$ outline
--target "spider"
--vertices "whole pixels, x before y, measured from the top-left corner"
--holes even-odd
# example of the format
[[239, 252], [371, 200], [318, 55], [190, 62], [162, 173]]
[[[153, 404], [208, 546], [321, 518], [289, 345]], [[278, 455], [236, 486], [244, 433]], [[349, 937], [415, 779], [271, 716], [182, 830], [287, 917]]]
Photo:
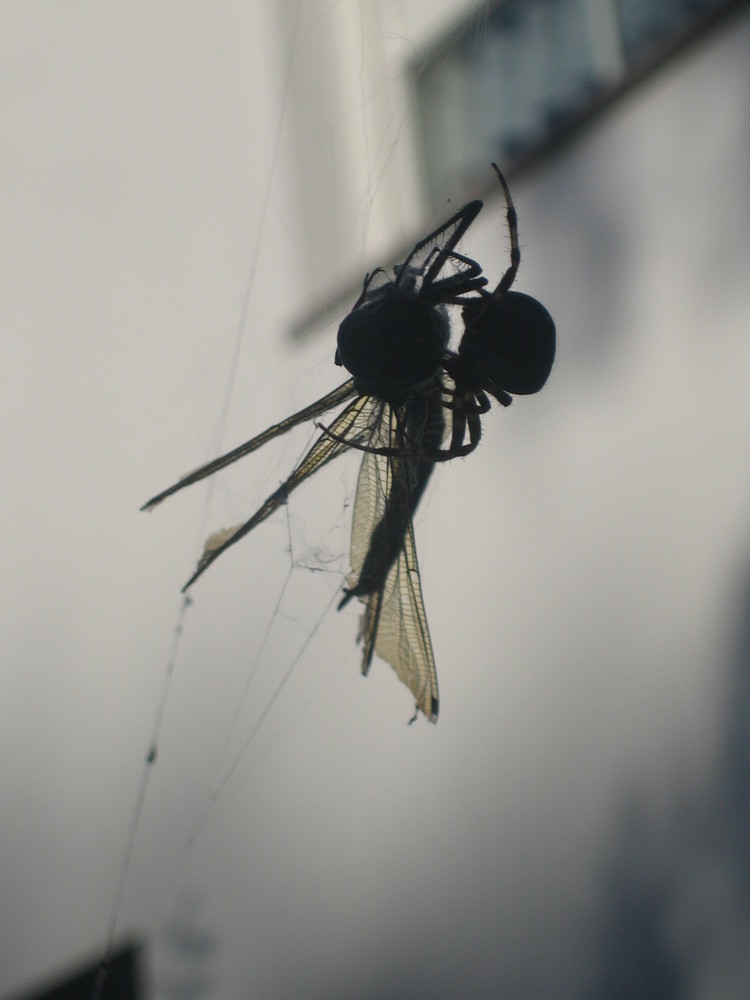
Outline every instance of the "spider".
[[[228, 466], [281, 434], [346, 402], [343, 409], [321, 433], [291, 473], [246, 523], [210, 536], [196, 570], [182, 590], [187, 590], [212, 562], [285, 503], [293, 489], [349, 447], [364, 452], [354, 504], [349, 574], [340, 609], [355, 595], [365, 605], [358, 635], [363, 644], [362, 671], [366, 675], [375, 652], [388, 662], [416, 697], [417, 709], [434, 722], [438, 712], [437, 675], [423, 602], [411, 520], [436, 462], [470, 454], [481, 438], [481, 415], [490, 409], [488, 394], [507, 407], [513, 394], [535, 393], [545, 384], [555, 356], [555, 326], [547, 310], [531, 296], [510, 291], [520, 263], [516, 216], [507, 183], [496, 164], [492, 165], [504, 190], [512, 261], [494, 291], [488, 293], [480, 265], [455, 249], [483, 206], [480, 201], [472, 201], [416, 244], [404, 263], [395, 267], [392, 281], [381, 267], [366, 276], [358, 300], [339, 326], [335, 364], [344, 366], [352, 376], [338, 388], [221, 457], [197, 469], [148, 501], [141, 509], [150, 510], [168, 496]], [[465, 330], [457, 352], [449, 350], [449, 306], [459, 306]], [[445, 411], [452, 412], [450, 443], [446, 449]]]
[[[511, 263], [493, 292], [487, 292], [480, 265], [452, 249], [479, 213], [483, 203], [472, 201], [439, 229], [417, 244], [404, 265], [395, 268], [396, 284], [367, 295], [372, 274], [367, 276], [361, 297], [339, 328], [336, 364], [344, 364], [355, 377], [354, 384], [361, 393], [373, 391], [384, 397], [396, 384], [394, 359], [405, 364], [398, 370], [402, 378], [411, 377], [410, 392], [421, 391], [430, 380], [416, 381], [436, 362], [438, 336], [428, 334], [428, 315], [436, 327], [445, 318], [440, 306], [461, 305], [464, 331], [457, 353], [448, 349], [446, 337], [438, 366], [450, 377], [450, 381], [438, 378], [447, 397], [443, 405], [453, 412], [451, 440], [447, 448], [412, 447], [412, 454], [442, 462], [471, 454], [481, 439], [480, 415], [490, 410], [489, 394], [505, 407], [512, 403], [512, 394], [535, 394], [545, 385], [554, 361], [556, 344], [555, 322], [541, 302], [524, 293], [511, 291], [520, 263], [516, 213], [506, 180], [495, 163], [491, 164], [503, 188], [511, 247]], [[434, 247], [434, 259], [427, 270], [410, 268], [413, 257], [454, 224], [455, 229], [442, 248]], [[387, 456], [396, 454], [393, 448], [377, 448], [351, 441], [352, 448]], [[448, 261], [458, 262], [465, 269], [441, 279], [436, 278]], [[384, 368], [380, 383], [373, 381], [379, 363]], [[469, 444], [463, 444], [468, 428]]]

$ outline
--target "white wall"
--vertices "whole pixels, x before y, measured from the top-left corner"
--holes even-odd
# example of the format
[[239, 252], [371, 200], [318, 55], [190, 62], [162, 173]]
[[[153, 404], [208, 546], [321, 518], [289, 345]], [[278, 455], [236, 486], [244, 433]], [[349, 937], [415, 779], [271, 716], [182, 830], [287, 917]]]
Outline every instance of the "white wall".
[[[517, 286], [542, 298], [557, 320], [560, 353], [544, 392], [489, 414], [478, 452], [439, 470], [416, 520], [417, 544], [441, 687], [440, 723], [407, 727], [412, 701], [384, 664], [358, 676], [357, 609], [333, 610], [343, 574], [356, 456], [328, 468], [283, 513], [221, 560], [196, 587], [186, 620], [117, 927], [147, 934], [197, 897], [196, 924], [216, 936], [205, 966], [213, 996], [452, 996], [510, 994], [560, 998], [607, 994], [606, 970], [637, 970], [644, 950], [627, 948], [630, 912], [656, 913], [649, 947], [685, 981], [681, 995], [745, 997], [748, 944], [742, 817], [727, 780], [729, 747], [743, 745], [731, 709], [739, 696], [747, 602], [750, 503], [748, 101], [750, 20], [745, 13], [638, 89], [554, 161], [514, 184], [524, 258]], [[388, 237], [395, 164], [408, 140], [408, 117], [382, 127], [382, 148], [371, 145], [384, 111], [365, 84], [336, 110], [336, 144], [323, 121], [295, 139], [305, 107], [297, 103], [276, 144], [285, 61], [274, 48], [280, 29], [268, 10], [241, 5], [96, 8], [5, 7], [0, 38], [5, 114], [0, 161], [7, 211], [2, 233], [4, 541], [0, 641], [4, 881], [0, 911], [0, 980], [11, 991], [98, 947], [112, 912], [116, 882], [186, 580], [205, 532], [248, 517], [303, 452], [306, 431], [219, 477], [207, 512], [200, 486], [145, 516], [138, 504], [215, 451], [226, 406], [225, 448], [336, 386], [334, 327], [298, 347], [285, 338], [289, 323], [307, 303], [311, 246], [321, 246], [318, 278], [387, 263], [369, 249]], [[364, 30], [342, 55], [337, 41], [363, 5], [337, 5], [300, 25], [292, 68], [306, 78], [328, 59], [361, 67]], [[500, 198], [488, 203], [464, 247], [494, 278], [508, 261]], [[402, 45], [418, 45], [433, 27], [408, 4], [382, 4], [369, 28]], [[259, 736], [242, 748], [300, 648], [303, 652]], [[191, 975], [157, 933], [156, 963], [163, 974]], [[212, 806], [206, 789], [234, 763], [233, 777]], [[343, 190], [335, 225], [326, 231], [327, 205]], [[309, 189], [297, 189], [297, 163], [308, 163]], [[241, 697], [260, 650], [261, 660], [246, 704]], [[408, 233], [410, 196], [397, 209]], [[393, 64], [385, 63], [385, 84], [397, 89]]]

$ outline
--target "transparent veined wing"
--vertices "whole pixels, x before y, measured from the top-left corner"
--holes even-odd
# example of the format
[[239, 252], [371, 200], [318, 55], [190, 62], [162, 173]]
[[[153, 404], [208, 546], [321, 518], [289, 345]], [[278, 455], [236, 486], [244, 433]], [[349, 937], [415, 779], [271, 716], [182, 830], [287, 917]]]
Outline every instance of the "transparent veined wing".
[[170, 487], [153, 497], [139, 508], [143, 511], [151, 510], [169, 496], [217, 472], [256, 450], [269, 441], [285, 433], [297, 425], [323, 413], [350, 398], [356, 393], [353, 378], [349, 380], [319, 400], [282, 421], [271, 426], [250, 440], [182, 477]]
[[400, 680], [410, 689], [416, 700], [416, 705], [431, 722], [437, 721], [439, 701], [436, 666], [424, 607], [412, 525], [407, 526], [402, 546], [382, 585], [377, 591], [363, 599], [365, 603], [359, 637], [363, 644], [363, 674], [367, 669], [374, 652], [392, 666]]
[[458, 273], [447, 280], [460, 282], [464, 292], [470, 289], [464, 284], [468, 278], [474, 278], [473, 287], [478, 288], [486, 285], [486, 279], [481, 277], [481, 267], [475, 262], [458, 253], [455, 248], [482, 208], [482, 201], [474, 201], [466, 205], [438, 228], [426, 236], [416, 244], [404, 263], [395, 268], [399, 279], [404, 275], [417, 286], [416, 291], [420, 287], [429, 287], [435, 282], [449, 260], [458, 268]]
[[[412, 518], [434, 467], [434, 462], [409, 455], [381, 455], [366, 451], [360, 470], [354, 506], [350, 560], [352, 569], [347, 579], [347, 593], [340, 606], [356, 595], [365, 605], [360, 626], [360, 638], [363, 644], [362, 672], [366, 674], [375, 653], [392, 666], [399, 678], [414, 694], [418, 708], [431, 721], [436, 722], [439, 702], [436, 668], [423, 601], [413, 530]], [[380, 400], [372, 400], [371, 431], [368, 444], [375, 447], [404, 447], [404, 441], [427, 448], [438, 447], [444, 436], [445, 422], [441, 391], [437, 389], [431, 393], [414, 397], [403, 407], [395, 408]]]
[[[288, 477], [266, 500], [250, 519], [234, 527], [216, 532], [208, 538], [195, 572], [182, 589], [185, 590], [224, 552], [264, 521], [286, 502], [292, 491], [319, 469], [347, 449], [349, 441], [360, 442], [368, 438], [370, 427], [370, 413], [372, 401], [370, 397], [358, 396], [337, 415], [329, 426], [319, 436]], [[278, 433], [288, 429], [286, 421], [276, 427], [282, 428]], [[351, 384], [347, 383], [337, 391], [341, 392]], [[242, 448], [247, 449], [252, 442]]]

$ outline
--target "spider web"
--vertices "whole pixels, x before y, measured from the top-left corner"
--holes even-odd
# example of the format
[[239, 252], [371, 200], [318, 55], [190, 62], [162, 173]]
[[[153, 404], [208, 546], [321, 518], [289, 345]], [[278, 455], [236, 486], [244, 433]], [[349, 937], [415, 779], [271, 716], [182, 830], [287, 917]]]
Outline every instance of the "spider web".
[[[175, 477], [325, 394], [342, 378], [332, 363], [336, 325], [360, 291], [365, 270], [392, 264], [476, 193], [436, 190], [434, 211], [421, 213], [421, 173], [408, 165], [414, 118], [400, 97], [404, 67], [427, 52], [446, 63], [437, 108], [473, 108], [489, 130], [495, 127], [488, 95], [462, 90], [444, 30], [466, 7], [437, 1], [175, 4], [2, 4], [4, 266], [0, 271], [7, 346], [3, 353], [4, 479], [2, 686], [3, 879], [0, 964], [5, 992], [23, 997], [125, 934], [146, 942], [163, 997], [527, 995], [540, 998], [618, 995], [627, 975], [657, 970], [667, 991], [721, 996], [748, 981], [747, 765], [748, 362], [747, 85], [750, 23], [743, 4], [616, 103], [510, 183], [519, 214], [522, 290], [538, 293], [561, 326], [561, 363], [540, 399], [486, 420], [477, 454], [439, 469], [418, 510], [415, 539], [442, 694], [440, 725], [406, 725], [414, 700], [377, 656], [363, 681], [356, 600], [335, 611], [348, 563], [349, 526], [362, 456], [341, 456], [199, 580], [187, 603], [179, 596], [208, 534], [243, 520], [282, 482], [316, 432], [301, 429], [146, 516], [137, 506]], [[569, 13], [618, 11], [640, 19], [714, 4], [507, 0], [474, 8], [476, 29], [460, 52], [498, 35], [486, 18], [528, 16], [574, 29]], [[497, 281], [510, 251], [496, 194], [461, 247]], [[542, 57], [567, 41], [561, 33], [536, 54], [554, 128], [560, 122], [554, 66]], [[510, 43], [501, 50], [521, 95], [533, 74]], [[336, 300], [330, 316], [293, 343], [287, 328]], [[280, 117], [288, 72], [307, 99]], [[276, 38], [291, 36], [302, 11], [289, 61], [274, 55]], [[334, 67], [346, 84], [314, 88]]]
[[[252, 663], [243, 655], [240, 669], [245, 675], [231, 712], [220, 724], [207, 775], [203, 775], [195, 805], [184, 822], [160, 881], [157, 929], [180, 899], [180, 883], [189, 878], [195, 847], [210, 829], [218, 805], [239, 777], [245, 784], [274, 750], [284, 743], [313, 705], [347, 667], [355, 673], [359, 656], [355, 647], [356, 615], [331, 615], [348, 567], [348, 509], [352, 505], [359, 457], [353, 457], [348, 473], [336, 473], [331, 484], [315, 487], [326, 500], [316, 501], [314, 493], [285, 509], [287, 561], [260, 635], [254, 634]], [[282, 75], [281, 98], [265, 181], [262, 189], [236, 329], [229, 343], [225, 384], [207, 455], [221, 453], [228, 429], [239, 422], [234, 393], [245, 371], [249, 330], [255, 339], [255, 313], [267, 282], [263, 253], [269, 241], [269, 227], [284, 222], [272, 195], [279, 165], [285, 154], [286, 92], [300, 54], [298, 38], [303, 6], [298, 3], [290, 6], [291, 26], [290, 63]], [[175, 683], [191, 635], [190, 623], [205, 597], [189, 593], [179, 604], [161, 692], [159, 696], [117, 882], [107, 934], [107, 955], [111, 951], [127, 910], [128, 894], [149, 805], [152, 775], [158, 772], [167, 751], [165, 730]], [[360, 237], [350, 233], [364, 258], [369, 251], [373, 211], [385, 197], [389, 163], [403, 135], [409, 113], [403, 106], [383, 129], [383, 140], [374, 151], [369, 146], [372, 127], [362, 128], [369, 164], [359, 211]], [[218, 483], [223, 493], [217, 506], [217, 480], [209, 479], [202, 503], [198, 535], [203, 540], [210, 530], [221, 536], [239, 506], [252, 508], [252, 501]], [[309, 685], [300, 684], [299, 669], [325, 625], [330, 636], [330, 620], [338, 637], [332, 664]], [[314, 380], [302, 379], [302, 388], [294, 389], [295, 403], [317, 398], [316, 385], [330, 376], [330, 334], [323, 361], [315, 361]], [[297, 688], [292, 709], [268, 733], [269, 723], [294, 679]], [[273, 484], [273, 470], [281, 468], [282, 459], [264, 459], [255, 466], [254, 477]], [[237, 546], [250, 575], [257, 558], [251, 547]], [[224, 579], [214, 578], [214, 588], [233, 587]], [[301, 582], [305, 597], [293, 597], [293, 591]], [[328, 522], [328, 528], [312, 528], [315, 519]], [[409, 549], [414, 566], [413, 537], [409, 532]], [[362, 93], [365, 114], [372, 98]], [[317, 532], [323, 542], [305, 542]], [[311, 577], [319, 595], [312, 601]], [[216, 356], [227, 355], [226, 341]], [[291, 372], [295, 365], [291, 358], [285, 365]], [[312, 518], [311, 511], [326, 513]], [[166, 506], [159, 516], [169, 516]], [[352, 211], [345, 205], [342, 216]], [[337, 281], [329, 272], [326, 280]]]

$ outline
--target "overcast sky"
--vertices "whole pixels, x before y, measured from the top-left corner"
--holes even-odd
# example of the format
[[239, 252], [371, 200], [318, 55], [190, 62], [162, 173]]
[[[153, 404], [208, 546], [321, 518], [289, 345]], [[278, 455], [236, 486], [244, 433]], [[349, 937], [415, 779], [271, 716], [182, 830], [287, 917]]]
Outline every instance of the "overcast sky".
[[[735, 848], [744, 837], [727, 777], [730, 749], [740, 746], [750, 566], [749, 124], [750, 23], [745, 17], [635, 92], [596, 128], [515, 188], [524, 258], [517, 286], [543, 299], [558, 323], [559, 359], [544, 392], [487, 414], [482, 445], [469, 459], [441, 466], [416, 518], [417, 546], [440, 683], [440, 723], [408, 725], [413, 699], [383, 662], [360, 677], [356, 607], [334, 611], [347, 563], [347, 535], [358, 457], [343, 456], [199, 580], [187, 610], [117, 928], [148, 939], [161, 984], [206, 977], [216, 998], [518, 995], [572, 999], [596, 988], [641, 904], [653, 922], [653, 950], [682, 991], [653, 996], [740, 997], [748, 972], [748, 888]], [[298, 347], [286, 336], [316, 269], [296, 209], [299, 149], [287, 141], [269, 162], [281, 111], [279, 60], [270, 25], [229, 5], [14, 5], [0, 7], [2, 214], [0, 284], [4, 558], [0, 584], [1, 992], [16, 991], [97, 952], [106, 940], [126, 840], [180, 617], [181, 592], [207, 532], [246, 518], [289, 471], [309, 440], [309, 427], [221, 475], [210, 498], [201, 484], [144, 515], [139, 504], [223, 447], [229, 448], [340, 384], [332, 327]], [[491, 203], [464, 247], [496, 279], [508, 264], [500, 202]], [[195, 970], [164, 931], [180, 917], [214, 942]], [[256, 737], [254, 725], [285, 676], [290, 677]], [[652, 940], [625, 961], [632, 970]]]

